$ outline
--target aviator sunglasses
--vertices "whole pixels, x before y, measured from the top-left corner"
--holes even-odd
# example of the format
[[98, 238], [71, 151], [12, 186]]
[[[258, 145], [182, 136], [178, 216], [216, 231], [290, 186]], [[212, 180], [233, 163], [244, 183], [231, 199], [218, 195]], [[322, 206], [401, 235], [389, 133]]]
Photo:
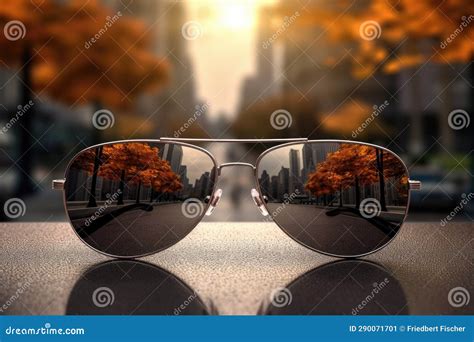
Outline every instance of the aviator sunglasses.
[[[131, 140], [103, 143], [82, 150], [68, 163], [64, 179], [53, 180], [53, 189], [63, 190], [66, 213], [78, 237], [88, 246], [100, 253], [117, 258], [137, 258], [164, 250], [180, 241], [207, 215], [211, 215], [222, 194], [222, 190], [216, 188], [217, 180], [223, 168], [235, 166], [252, 168], [255, 178], [255, 188], [251, 190], [251, 197], [263, 215], [269, 217], [292, 239], [311, 250], [336, 257], [358, 257], [372, 253], [386, 246], [398, 233], [407, 215], [411, 190], [421, 189], [421, 182], [409, 179], [408, 168], [397, 155], [386, 148], [366, 143], [339, 140], [275, 139], [213, 139], [161, 138], [154, 140]], [[257, 159], [255, 165], [241, 162], [218, 164], [212, 153], [190, 143], [282, 143], [263, 152]]]

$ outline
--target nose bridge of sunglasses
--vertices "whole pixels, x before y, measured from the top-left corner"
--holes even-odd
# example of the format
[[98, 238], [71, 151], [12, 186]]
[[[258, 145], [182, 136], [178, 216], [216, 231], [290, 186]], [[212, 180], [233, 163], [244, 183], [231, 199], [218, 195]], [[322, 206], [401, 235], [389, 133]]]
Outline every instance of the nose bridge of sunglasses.
[[212, 196], [208, 196], [205, 201], [209, 203], [209, 207], [207, 211], [206, 212], [206, 216], [210, 216], [219, 202], [223, 192], [222, 189], [218, 188]]
[[255, 170], [255, 166], [253, 164], [242, 162], [231, 162], [227, 163], [224, 163], [218, 166], [218, 175], [221, 175], [221, 172], [223, 168], [234, 166], [244, 167], [248, 167], [253, 169], [254, 170]]

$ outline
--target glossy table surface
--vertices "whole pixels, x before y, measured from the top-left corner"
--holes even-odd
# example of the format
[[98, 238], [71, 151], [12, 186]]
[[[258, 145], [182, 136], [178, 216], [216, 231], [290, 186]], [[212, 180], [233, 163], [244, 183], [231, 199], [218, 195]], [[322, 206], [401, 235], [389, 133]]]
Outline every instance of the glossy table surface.
[[[419, 314], [424, 315], [455, 314], [474, 314], [474, 298], [460, 307], [453, 298], [456, 288], [463, 288], [461, 297], [467, 292], [470, 297], [474, 297], [474, 228], [472, 222], [451, 223], [443, 228], [439, 222], [425, 222], [407, 223], [391, 244], [373, 255], [357, 260], [343, 261], [316, 253], [300, 246], [288, 237], [274, 223], [252, 222], [202, 222], [184, 239], [166, 251], [135, 261], [116, 261], [92, 251], [78, 239], [68, 224], [63, 222], [39, 223], [0, 223], [1, 248], [0, 253], [0, 294], [1, 314], [32, 314], [51, 315], [74, 314], [185, 314], [207, 313], [252, 315], [257, 313], [282, 314]], [[102, 298], [95, 296], [105, 288]]]

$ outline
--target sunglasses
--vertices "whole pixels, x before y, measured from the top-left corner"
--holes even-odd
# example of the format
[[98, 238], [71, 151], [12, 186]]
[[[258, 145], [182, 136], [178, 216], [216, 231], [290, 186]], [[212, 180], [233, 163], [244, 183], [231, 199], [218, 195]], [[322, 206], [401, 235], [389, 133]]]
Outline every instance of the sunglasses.
[[[251, 197], [263, 215], [274, 222], [293, 240], [310, 249], [327, 255], [339, 257], [359, 257], [375, 252], [393, 240], [407, 216], [411, 190], [421, 189], [421, 182], [410, 180], [407, 167], [398, 156], [386, 148], [366, 143], [338, 140], [278, 139], [213, 139], [161, 138], [157, 140], [126, 140], [95, 145], [79, 152], [68, 164], [64, 179], [53, 180], [53, 189], [63, 190], [65, 208], [71, 224], [80, 239], [91, 248], [105, 255], [121, 258], [141, 257], [167, 249], [185, 237], [207, 215], [211, 215], [222, 195], [222, 190], [216, 188], [217, 180], [223, 168], [236, 166], [252, 168], [255, 176], [255, 188], [251, 190]], [[282, 143], [263, 152], [254, 165], [241, 162], [219, 164], [210, 152], [189, 142]]]

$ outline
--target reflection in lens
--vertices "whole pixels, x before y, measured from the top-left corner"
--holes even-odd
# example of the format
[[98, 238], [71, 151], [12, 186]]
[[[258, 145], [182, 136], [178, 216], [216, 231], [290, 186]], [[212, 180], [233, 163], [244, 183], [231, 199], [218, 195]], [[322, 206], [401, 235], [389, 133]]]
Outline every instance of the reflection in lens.
[[408, 177], [406, 168], [397, 156], [386, 150], [367, 145], [351, 143], [321, 142], [315, 143], [295, 144], [273, 150], [263, 156], [258, 164], [258, 180], [261, 191], [268, 199], [267, 208], [274, 221], [292, 238], [309, 247], [324, 253], [339, 256], [354, 256], [361, 255], [374, 251], [388, 243], [396, 234], [406, 214], [408, 197]]
[[94, 266], [85, 272], [76, 283], [70, 294], [65, 314], [72, 315], [205, 315], [212, 314], [200, 298], [196, 292], [174, 275], [156, 266], [144, 262], [128, 261], [119, 261], [115, 260]]
[[[88, 149], [76, 156], [68, 169], [65, 186], [66, 205], [69, 217], [74, 228], [83, 241], [95, 249], [110, 255], [131, 257], [144, 255], [164, 249], [179, 241], [191, 231], [204, 215], [206, 197], [212, 194], [215, 176], [215, 165], [210, 156], [198, 149], [178, 144], [160, 143], [130, 142], [104, 145]], [[192, 215], [188, 215], [187, 205], [190, 201], [197, 203], [200, 210]]]
[[291, 301], [287, 301], [284, 306], [266, 299], [260, 310], [260, 314], [269, 315], [392, 315], [409, 314], [407, 302], [404, 292], [397, 279], [382, 267], [370, 262], [353, 260], [335, 262], [321, 266], [308, 272], [292, 282], [285, 289], [291, 297]]

